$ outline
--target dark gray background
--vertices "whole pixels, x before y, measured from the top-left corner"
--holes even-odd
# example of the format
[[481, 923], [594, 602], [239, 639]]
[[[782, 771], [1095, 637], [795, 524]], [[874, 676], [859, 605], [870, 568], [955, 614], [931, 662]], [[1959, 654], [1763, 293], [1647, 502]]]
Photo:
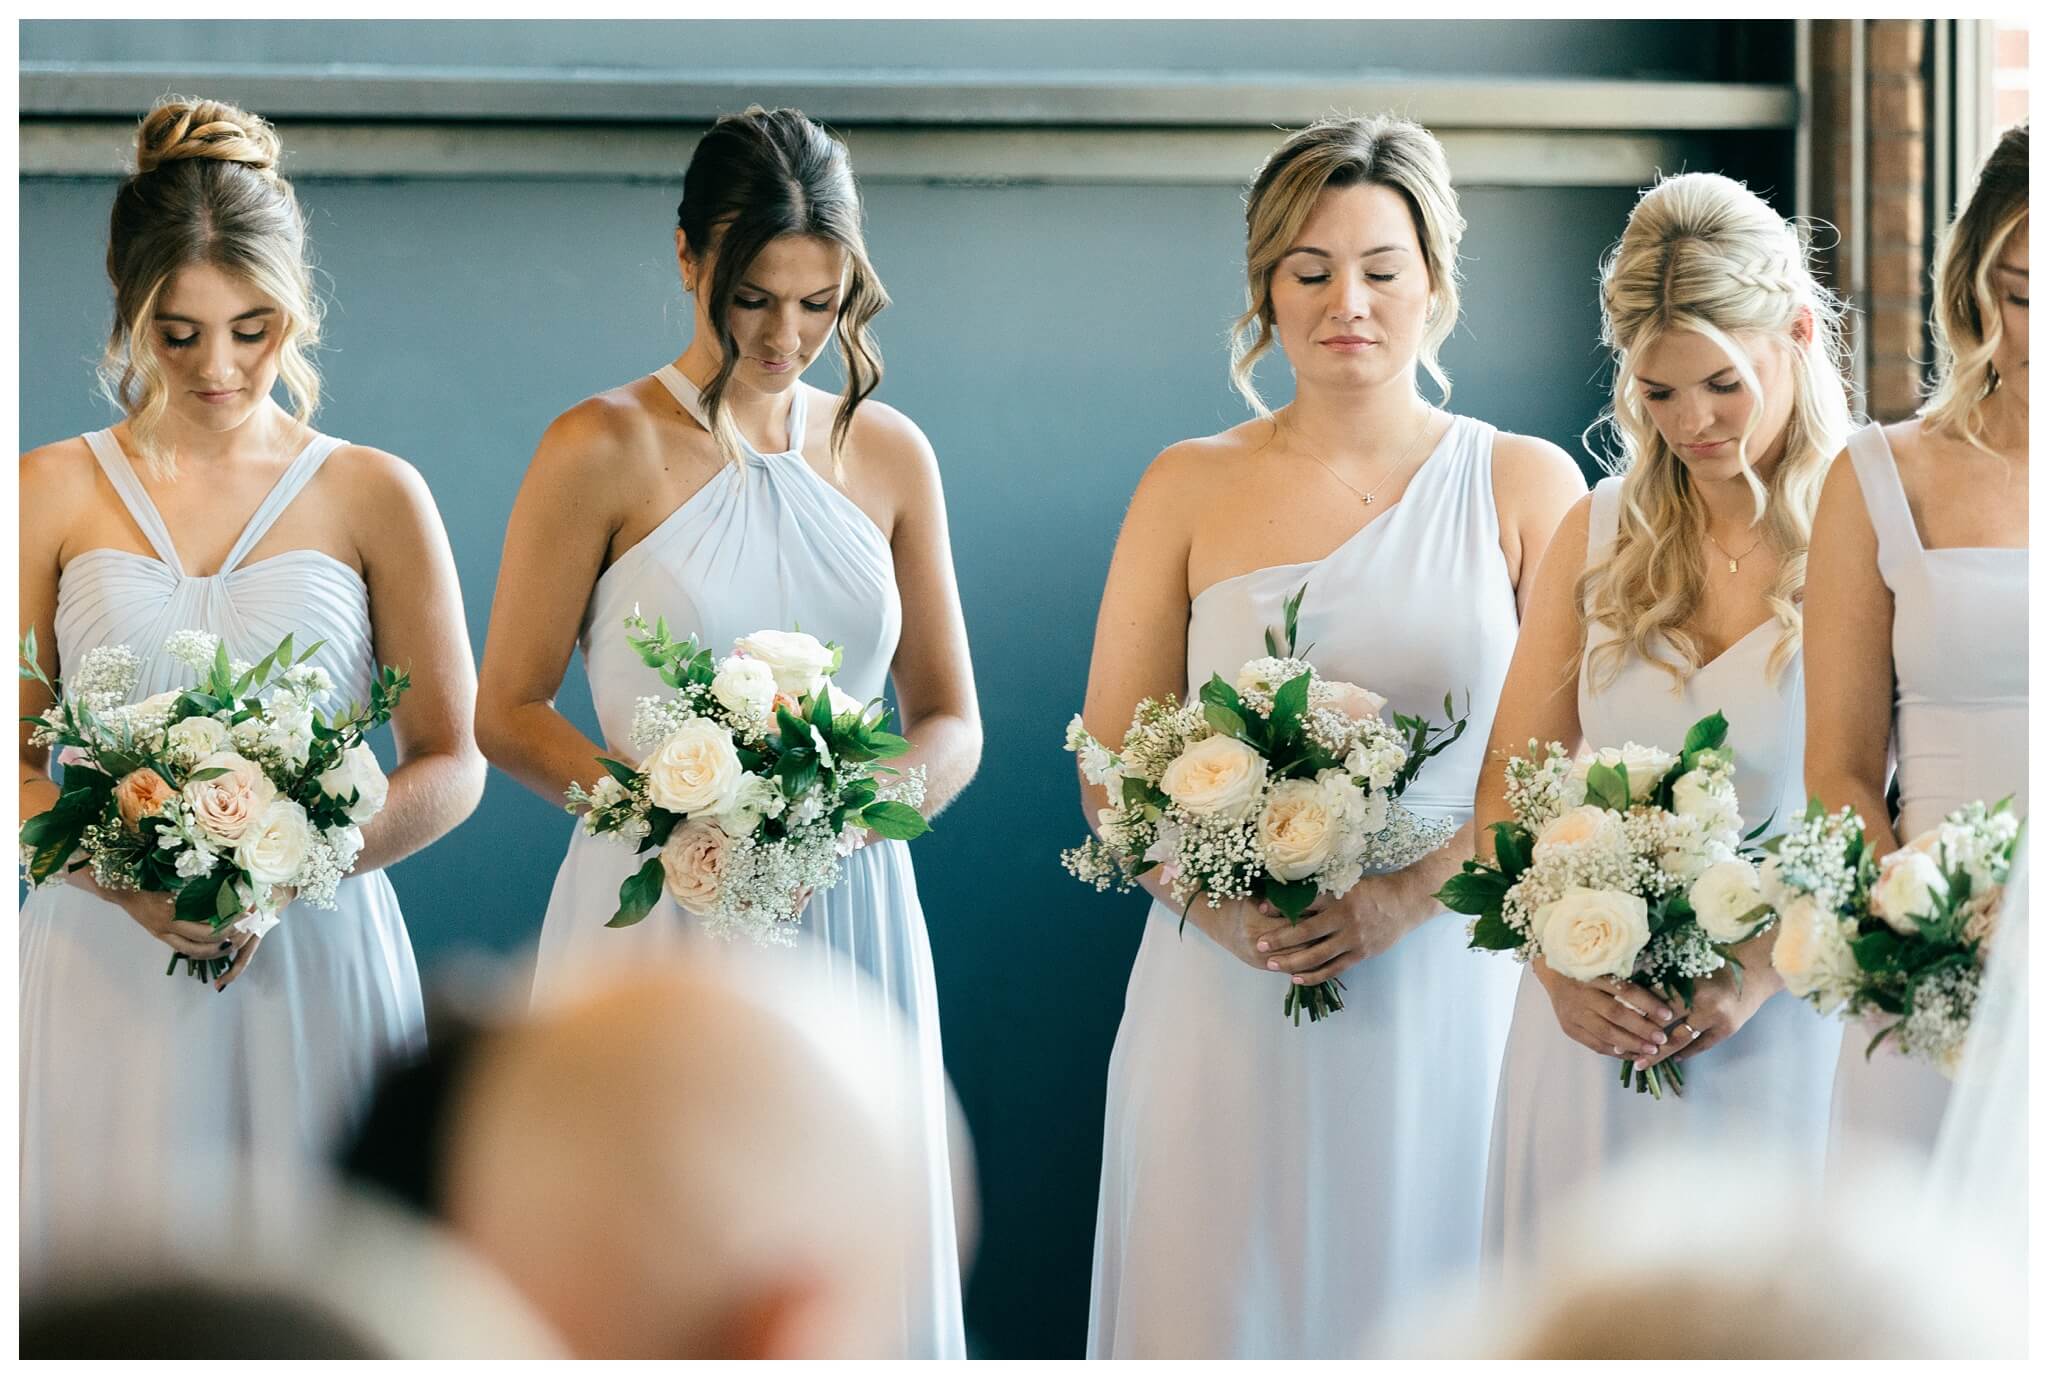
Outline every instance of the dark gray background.
[[[1242, 304], [1240, 193], [1224, 186], [940, 186], [895, 182], [867, 188], [870, 251], [896, 303], [877, 323], [889, 371], [879, 395], [922, 424], [941, 459], [988, 738], [980, 776], [915, 852], [937, 971], [947, 1057], [980, 1154], [984, 1238], [969, 1292], [969, 1324], [980, 1354], [1077, 1355], [1085, 1317], [1105, 1067], [1143, 909], [1140, 899], [1096, 896], [1063, 876], [1056, 855], [1083, 833], [1062, 727], [1082, 697], [1097, 599], [1120, 517], [1141, 468], [1168, 442], [1235, 424], [1246, 413], [1227, 385], [1224, 327]], [[447, 521], [479, 654], [507, 514], [534, 442], [550, 418], [585, 395], [651, 370], [681, 350], [689, 318], [670, 260], [676, 185], [563, 179], [300, 181], [331, 303], [322, 429], [405, 455], [427, 476]], [[1733, 24], [681, 24], [701, 66], [1090, 66], [1317, 68], [1764, 79], [1785, 54]], [[1577, 437], [1602, 402], [1594, 268], [1634, 201], [1628, 188], [1465, 188], [1465, 318], [1445, 355], [1459, 411], [1581, 451]], [[218, 25], [24, 24], [22, 59], [637, 62], [648, 50], [644, 26], [320, 24], [254, 26], [225, 54]], [[21, 184], [21, 443], [27, 447], [109, 423], [90, 376], [108, 322], [103, 240], [111, 180], [47, 177]], [[392, 874], [429, 980], [470, 949], [514, 953], [533, 941], [570, 820], [496, 772], [472, 820]], [[1702, 145], [1702, 166], [1778, 175], [1785, 141]], [[579, 662], [560, 696], [565, 713], [591, 723]], [[1285, 399], [1284, 369], [1261, 371], [1270, 401]]]

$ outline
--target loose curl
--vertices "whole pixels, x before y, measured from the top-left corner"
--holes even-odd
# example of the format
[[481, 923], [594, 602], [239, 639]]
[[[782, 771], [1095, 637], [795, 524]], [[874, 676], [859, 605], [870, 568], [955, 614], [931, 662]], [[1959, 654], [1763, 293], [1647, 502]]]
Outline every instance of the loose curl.
[[[1614, 353], [1613, 401], [1587, 433], [1608, 426], [1620, 448], [1598, 457], [1609, 473], [1622, 473], [1619, 525], [1612, 551], [1582, 574], [1577, 587], [1582, 649], [1590, 622], [1601, 622], [1614, 635], [1588, 652], [1589, 679], [1597, 687], [1610, 683], [1630, 655], [1668, 670], [1678, 687], [1703, 663], [1699, 642], [1685, 628], [1704, 602], [1706, 511], [1683, 463], [1664, 440], [1632, 382], [1635, 364], [1652, 344], [1674, 331], [1695, 331], [1723, 349], [1754, 402], [1737, 448], [1763, 537], [1782, 564], [1766, 601], [1781, 632], [1766, 666], [1772, 678], [1782, 674], [1801, 648], [1801, 599], [1812, 523], [1828, 464], [1844, 443], [1853, 423], [1843, 380], [1842, 306], [1811, 272], [1806, 236], [1740, 183], [1714, 173], [1669, 176], [1643, 194], [1601, 270], [1603, 341]], [[1750, 441], [1761, 417], [1765, 395], [1739, 337], [1765, 338], [1793, 351], [1793, 399], [1781, 457], [1766, 487], [1751, 467]], [[1801, 318], [1811, 319], [1811, 340], [1798, 348], [1793, 334]]]
[[101, 391], [127, 418], [134, 445], [153, 472], [166, 479], [176, 473], [175, 457], [160, 435], [171, 392], [149, 326], [162, 292], [179, 269], [208, 263], [248, 283], [281, 306], [277, 367], [301, 425], [309, 425], [319, 403], [320, 379], [310, 354], [319, 342], [322, 310], [312, 282], [303, 215], [291, 186], [277, 170], [282, 148], [274, 129], [259, 117], [224, 102], [173, 96], [160, 100], [143, 119], [137, 132], [134, 171], [119, 185], [112, 208], [106, 266], [114, 294], [114, 322], [98, 369]]
[[1435, 300], [1426, 324], [1418, 360], [1448, 403], [1452, 385], [1439, 360], [1439, 349], [1454, 329], [1459, 311], [1457, 251], [1465, 226], [1442, 147], [1430, 131], [1409, 120], [1386, 114], [1365, 118], [1325, 119], [1296, 132], [1264, 161], [1246, 196], [1247, 308], [1230, 329], [1231, 381], [1257, 415], [1271, 415], [1253, 382], [1254, 367], [1277, 340], [1270, 292], [1274, 273], [1324, 190], [1367, 184], [1387, 187], [1400, 195], [1409, 209]]
[[1933, 336], [1935, 359], [1930, 392], [1919, 414], [1926, 426], [1959, 438], [1978, 449], [1991, 450], [1983, 438], [1984, 406], [2001, 384], [1993, 359], [2003, 340], [2003, 323], [1994, 276], [2000, 256], [2016, 229], [2028, 219], [2029, 165], [2029, 122], [2023, 121], [2005, 132], [1982, 168], [1972, 192], [1938, 248], [1934, 273]]
[[717, 332], [722, 355], [719, 369], [701, 394], [712, 433], [726, 459], [737, 464], [743, 452], [741, 439], [723, 400], [741, 352], [729, 322], [735, 292], [758, 254], [771, 241], [786, 235], [810, 236], [838, 244], [849, 255], [849, 279], [834, 326], [847, 384], [830, 433], [834, 472], [843, 474], [840, 455], [859, 405], [878, 388], [883, 372], [881, 352], [869, 325], [890, 301], [867, 254], [862, 229], [862, 205], [844, 144], [796, 109], [767, 110], [755, 104], [740, 114], [721, 117], [697, 145], [686, 173], [676, 217], [688, 248], [701, 263], [716, 247], [709, 283], [702, 286], [706, 313]]

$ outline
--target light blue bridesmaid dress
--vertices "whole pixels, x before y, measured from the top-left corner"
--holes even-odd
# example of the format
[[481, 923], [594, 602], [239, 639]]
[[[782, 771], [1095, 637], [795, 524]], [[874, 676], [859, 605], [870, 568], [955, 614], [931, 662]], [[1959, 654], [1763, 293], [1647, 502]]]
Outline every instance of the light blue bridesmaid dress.
[[[1775, 994], [1730, 1039], [1684, 1062], [1684, 1091], [1657, 1099], [1620, 1085], [1617, 1059], [1589, 1050], [1563, 1033], [1547, 993], [1533, 973], [1523, 971], [1501, 1074], [1489, 1166], [1486, 1220], [1487, 1257], [1516, 1273], [1540, 1252], [1544, 1229], [1575, 1190], [1612, 1173], [1624, 1160], [1647, 1152], [1725, 1141], [1763, 1150], [1819, 1183], [1826, 1147], [1828, 1102], [1838, 1036], [1835, 1024], [1786, 993]], [[1745, 833], [1771, 818], [1774, 834], [1803, 810], [1804, 668], [1797, 656], [1774, 678], [1766, 672], [1780, 627], [1768, 619], [1691, 674], [1680, 691], [1663, 669], [1631, 655], [1608, 683], [1596, 687], [1583, 657], [1577, 694], [1582, 736], [1593, 747], [1617, 747], [1629, 741], [1676, 750], [1691, 724], [1717, 711], [1727, 717]], [[1610, 476], [1594, 489], [1589, 519], [1587, 566], [1605, 559], [1617, 534], [1622, 478]], [[1612, 634], [1602, 623], [1588, 628], [1588, 646], [1598, 646]]]
[[[295, 1170], [325, 1157], [385, 1061], [423, 1047], [424, 1021], [417, 969], [396, 895], [381, 869], [344, 878], [333, 910], [289, 905], [243, 974], [222, 993], [184, 974], [165, 976], [170, 951], [114, 905], [68, 883], [35, 890], [20, 917], [21, 1257], [25, 1284], [109, 1251], [204, 1249], [289, 1215]], [[289, 632], [301, 646], [325, 640], [312, 661], [330, 673], [329, 712], [366, 700], [376, 672], [369, 591], [356, 571], [323, 552], [297, 548], [245, 563], [272, 525], [342, 441], [317, 434], [290, 463], [214, 574], [188, 574], [148, 494], [110, 431], [83, 438], [155, 556], [105, 547], [79, 553], [61, 571], [55, 621], [59, 673], [76, 668], [93, 647], [126, 643], [143, 662], [135, 700], [192, 682], [194, 673], [162, 653], [167, 634], [191, 627], [221, 636], [233, 658], [258, 660]], [[252, 1202], [235, 1164], [252, 1164], [273, 1200]]]
[[[834, 683], [863, 702], [882, 693], [902, 627], [891, 546], [871, 519], [802, 457], [809, 390], [799, 383], [788, 421], [791, 449], [768, 455], [747, 447], [743, 463], [721, 471], [602, 573], [591, 596], [579, 639], [605, 746], [620, 760], [636, 760], [630, 729], [638, 698], [672, 693], [625, 642], [624, 619], [637, 608], [650, 621], [664, 616], [673, 635], [691, 634], [723, 656], [738, 638], [762, 629], [798, 629], [841, 645], [845, 657]], [[839, 988], [877, 987], [895, 1026], [915, 1045], [917, 1086], [906, 1097], [918, 1121], [909, 1138], [923, 1161], [912, 1168], [920, 1199], [902, 1347], [913, 1358], [963, 1358], [964, 1334], [947, 1128], [947, 1097], [932, 961], [907, 843], [880, 839], [845, 858], [839, 883], [811, 897], [792, 958]], [[704, 942], [694, 920], [666, 895], [637, 926], [608, 930], [621, 882], [646, 860], [618, 842], [586, 835], [572, 830], [543, 921], [535, 977], [536, 1003], [570, 992], [585, 978]], [[700, 424], [706, 420], [698, 389], [671, 365], [654, 375]]]
[[[1514, 983], [1513, 967], [1466, 952], [1464, 920], [1441, 910], [1385, 952], [1345, 971], [1345, 1009], [1319, 1022], [1293, 1025], [1280, 1010], [1289, 979], [1245, 965], [1167, 905], [1151, 904], [1109, 1067], [1087, 1356], [1091, 1358], [1354, 1358], [1367, 1333], [1477, 1264], [1487, 1133]], [[1286, 599], [1306, 583], [1298, 630], [1320, 671], [1386, 695], [1388, 710], [1441, 719], [1445, 692], [1472, 712], [1464, 737], [1425, 765], [1402, 802], [1423, 816], [1466, 819], [1519, 622], [1491, 487], [1494, 427], [1457, 416], [1397, 502], [1320, 561], [1254, 570], [1204, 588], [1190, 604], [1186, 663], [1189, 691], [1259, 655]]]
[[[1922, 543], [1884, 429], [1873, 424], [1851, 435], [1847, 449], [1877, 541], [1878, 570], [1894, 599], [1892, 650], [1895, 697], [1893, 736], [1900, 810], [1896, 832], [1902, 843], [1938, 825], [1949, 812], [1972, 801], [1996, 802], [2010, 794], [2014, 810], [2025, 816], [2028, 792], [2027, 548], [1926, 548]], [[1842, 1036], [1834, 1090], [1830, 1157], [1854, 1159], [1866, 1141], [1880, 1141], [1924, 1163], [1930, 1155], [1950, 1093], [1950, 1080], [1930, 1064], [1901, 1055], [1891, 1039], [1866, 1058], [1865, 1051], [1880, 1023], [1855, 1021]]]

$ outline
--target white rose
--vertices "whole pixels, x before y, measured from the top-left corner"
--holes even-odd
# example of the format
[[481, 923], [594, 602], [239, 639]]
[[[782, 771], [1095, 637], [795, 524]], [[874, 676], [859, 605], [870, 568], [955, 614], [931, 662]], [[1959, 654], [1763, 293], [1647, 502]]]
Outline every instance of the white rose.
[[1234, 681], [1234, 687], [1240, 695], [1255, 692], [1270, 695], [1277, 693], [1281, 686], [1299, 675], [1306, 667], [1305, 663], [1287, 658], [1261, 657], [1248, 662], [1240, 667]]
[[1258, 837], [1267, 868], [1277, 879], [1293, 883], [1315, 874], [1329, 859], [1345, 823], [1342, 808], [1320, 784], [1311, 780], [1285, 780], [1273, 788], [1258, 823]]
[[680, 726], [642, 764], [651, 801], [662, 808], [680, 814], [716, 814], [731, 807], [744, 774], [729, 729], [706, 718], [692, 718]]
[[1676, 762], [1676, 758], [1656, 748], [1629, 743], [1620, 748], [1609, 748], [1581, 755], [1574, 763], [1566, 785], [1568, 796], [1574, 804], [1584, 802], [1587, 779], [1594, 764], [1625, 770], [1632, 802], [1644, 798]]
[[215, 752], [195, 762], [194, 773], [217, 770], [224, 773], [205, 780], [188, 780], [182, 792], [193, 813], [196, 826], [209, 841], [230, 846], [240, 843], [276, 796], [276, 789], [259, 766], [234, 752]]
[[1740, 813], [1735, 799], [1723, 779], [1696, 769], [1680, 775], [1673, 785], [1672, 807], [1675, 814], [1697, 821], [1703, 832], [1725, 834], [1739, 840], [1742, 830]]
[[1919, 932], [1919, 921], [1936, 913], [1949, 895], [1949, 884], [1938, 863], [1925, 852], [1915, 848], [1905, 848], [1891, 854], [1881, 860], [1879, 875], [1869, 891], [1870, 910], [1897, 933], [1910, 935]]
[[1536, 838], [1535, 849], [1546, 857], [1560, 850], [1582, 847], [1608, 837], [1616, 817], [1611, 812], [1597, 805], [1581, 805], [1552, 820]]
[[713, 697], [737, 717], [752, 720], [765, 719], [770, 713], [777, 686], [774, 670], [764, 661], [744, 656], [730, 656], [720, 663], [710, 686]]
[[832, 715], [836, 719], [849, 714], [860, 714], [866, 706], [862, 702], [843, 690], [835, 683], [828, 681], [826, 687]]
[[1239, 814], [1253, 802], [1267, 775], [1267, 763], [1256, 751], [1234, 738], [1216, 735], [1195, 743], [1172, 761], [1161, 775], [1160, 788], [1179, 806], [1198, 816]]
[[1821, 995], [1823, 1011], [1839, 1004], [1856, 982], [1859, 969], [1839, 919], [1809, 896], [1799, 896], [1780, 911], [1771, 957], [1773, 965], [1792, 994], [1799, 997]]
[[661, 851], [660, 858], [668, 892], [686, 911], [700, 916], [716, 910], [726, 852], [730, 838], [708, 821], [688, 820], [676, 826]]
[[820, 683], [833, 667], [834, 652], [807, 634], [769, 629], [756, 632], [735, 642], [735, 650], [744, 656], [764, 662], [772, 672], [777, 688], [794, 697], [815, 693]]
[[1756, 869], [1747, 861], [1737, 858], [1719, 862], [1707, 868], [1691, 885], [1688, 896], [1698, 924], [1710, 939], [1722, 944], [1735, 943], [1745, 940], [1768, 915], [1746, 918], [1764, 902]]
[[290, 799], [274, 799], [243, 836], [235, 852], [236, 862], [258, 886], [286, 885], [295, 880], [304, 864], [313, 835], [306, 811]]
[[1543, 956], [1553, 969], [1575, 980], [1586, 981], [1601, 976], [1628, 977], [1633, 971], [1636, 959], [1650, 939], [1645, 900], [1627, 893], [1574, 886], [1558, 900], [1540, 908], [1533, 918]]
[[730, 807], [712, 816], [712, 822], [728, 836], [736, 838], [750, 836], [764, 817], [780, 814], [784, 798], [779, 787], [765, 778], [749, 774], [742, 777]]
[[317, 783], [323, 792], [338, 799], [346, 800], [353, 791], [357, 800], [346, 809], [350, 822], [359, 824], [367, 821], [382, 809], [388, 796], [388, 780], [368, 743], [358, 743], [346, 751], [338, 762], [318, 777]]
[[196, 759], [224, 749], [230, 740], [227, 726], [212, 717], [195, 716], [180, 721], [168, 727], [166, 736], [168, 751]]

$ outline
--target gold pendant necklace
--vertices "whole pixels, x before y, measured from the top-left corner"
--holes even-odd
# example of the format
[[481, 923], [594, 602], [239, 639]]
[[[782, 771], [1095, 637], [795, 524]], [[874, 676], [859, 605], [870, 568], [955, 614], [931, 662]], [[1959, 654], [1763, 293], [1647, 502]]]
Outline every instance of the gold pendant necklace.
[[1301, 435], [1298, 428], [1290, 426], [1295, 440], [1310, 457], [1361, 500], [1362, 505], [1369, 507], [1374, 503], [1377, 491], [1395, 474], [1403, 471], [1427, 432], [1436, 413], [1433, 407], [1428, 409], [1406, 451], [1395, 465], [1383, 471], [1370, 488], [1362, 490], [1347, 480], [1314, 450]]
[[1710, 530], [1705, 533], [1707, 538], [1728, 562], [1728, 573], [1738, 573], [1738, 563], [1740, 559], [1746, 558], [1756, 550], [1762, 543], [1763, 538], [1761, 536], [1748, 548], [1738, 556], [1730, 554], [1713, 535]]

